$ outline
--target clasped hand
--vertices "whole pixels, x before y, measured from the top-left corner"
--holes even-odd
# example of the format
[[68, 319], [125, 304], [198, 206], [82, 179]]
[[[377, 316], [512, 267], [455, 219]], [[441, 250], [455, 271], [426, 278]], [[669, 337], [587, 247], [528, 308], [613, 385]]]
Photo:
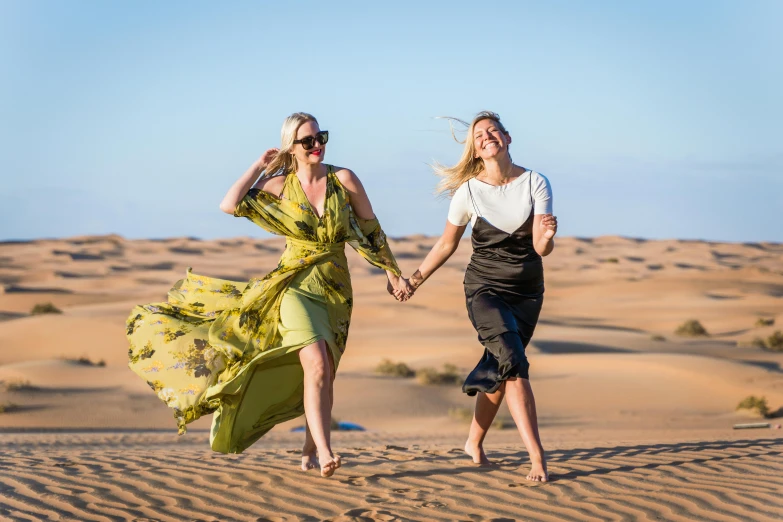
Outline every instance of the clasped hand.
[[392, 274], [388, 274], [387, 291], [398, 301], [402, 302], [406, 301], [412, 297], [415, 291], [413, 287], [410, 284], [408, 280], [403, 277]]

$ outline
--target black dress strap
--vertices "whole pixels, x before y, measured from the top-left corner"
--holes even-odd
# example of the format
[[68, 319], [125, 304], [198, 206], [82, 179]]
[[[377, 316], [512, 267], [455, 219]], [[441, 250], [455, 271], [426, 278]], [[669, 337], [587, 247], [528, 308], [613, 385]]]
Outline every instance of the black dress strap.
[[469, 192], [469, 196], [471, 200], [473, 206], [476, 213], [479, 217], [483, 217], [482, 216], [479, 210], [473, 197], [472, 192], [470, 185], [470, 180], [468, 180], [467, 183], [468, 190]]

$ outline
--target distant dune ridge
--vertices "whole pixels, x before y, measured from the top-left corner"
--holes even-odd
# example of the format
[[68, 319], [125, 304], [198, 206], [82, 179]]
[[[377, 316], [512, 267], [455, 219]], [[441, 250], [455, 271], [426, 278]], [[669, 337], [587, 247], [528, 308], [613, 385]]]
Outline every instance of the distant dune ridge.
[[[407, 303], [399, 304], [386, 294], [384, 276], [347, 248], [355, 295], [354, 321], [336, 383], [335, 417], [365, 426], [367, 433], [334, 433], [334, 445], [347, 464], [331, 481], [296, 471], [302, 435], [289, 433], [303, 418], [280, 425], [242, 456], [212, 455], [206, 442], [209, 419], [197, 421], [188, 435], [178, 438], [171, 413], [128, 368], [124, 322], [134, 304], [160, 301], [190, 265], [195, 273], [242, 281], [262, 276], [276, 265], [285, 240], [237, 238], [204, 241], [193, 238], [130, 241], [118, 236], [90, 236], [53, 240], [0, 242], [0, 405], [9, 406], [0, 416], [0, 519], [322, 520], [771, 520], [783, 517], [783, 431], [774, 428], [783, 421], [783, 354], [758, 343], [783, 329], [783, 245], [775, 243], [726, 243], [610, 237], [556, 239], [556, 251], [545, 260], [546, 295], [541, 320], [528, 352], [544, 444], [549, 451], [552, 484], [525, 484], [527, 457], [515, 429], [491, 430], [486, 448], [499, 467], [482, 471], [461, 453], [468, 422], [450, 412], [473, 407], [456, 385], [425, 385], [426, 380], [382, 375], [374, 371], [382, 360], [405, 363], [414, 372], [453, 363], [464, 376], [483, 352], [468, 321], [461, 282], [471, 249], [467, 239], [449, 262]], [[414, 236], [390, 241], [405, 276], [416, 268], [437, 238]], [[749, 395], [766, 399], [770, 419], [736, 406]], [[733, 431], [734, 423], [769, 422], [771, 429]], [[689, 321], [697, 321], [704, 333], [689, 324], [689, 336], [675, 333]], [[297, 502], [296, 488], [308, 496], [308, 503]]]

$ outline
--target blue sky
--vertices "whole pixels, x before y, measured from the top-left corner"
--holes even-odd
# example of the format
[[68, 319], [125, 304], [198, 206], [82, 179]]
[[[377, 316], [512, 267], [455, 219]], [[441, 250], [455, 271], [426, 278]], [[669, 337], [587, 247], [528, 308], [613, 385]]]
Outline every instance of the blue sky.
[[326, 161], [353, 169], [363, 181], [388, 234], [441, 233], [449, 203], [432, 195], [436, 182], [426, 163], [456, 161], [461, 151], [438, 114], [467, 119], [484, 108], [498, 112], [512, 135], [514, 161], [550, 178], [561, 235], [592, 236], [611, 234], [650, 238], [688, 238], [736, 241], [783, 241], [783, 1], [737, 1], [359, 2], [135, 2], [0, 0], [0, 197], [0, 240], [112, 233], [132, 238], [186, 236], [205, 238], [266, 235], [250, 223], [222, 214], [217, 207], [226, 189], [266, 148], [278, 145], [281, 122], [292, 111], [310, 111], [331, 134]]

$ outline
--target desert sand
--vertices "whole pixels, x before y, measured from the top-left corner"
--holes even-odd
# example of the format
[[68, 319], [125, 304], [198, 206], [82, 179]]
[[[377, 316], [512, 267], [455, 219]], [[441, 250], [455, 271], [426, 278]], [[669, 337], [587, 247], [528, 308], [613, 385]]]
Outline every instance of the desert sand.
[[[190, 265], [196, 273], [236, 280], [262, 276], [276, 265], [285, 240], [239, 238], [203, 241], [197, 239], [127, 240], [117, 235], [0, 243], [0, 404], [10, 406], [0, 418], [0, 519], [21, 520], [770, 520], [783, 519], [783, 431], [774, 428], [783, 421], [783, 353], [765, 350], [751, 342], [783, 329], [783, 245], [644, 240], [618, 237], [558, 238], [555, 252], [545, 260], [547, 290], [541, 320], [528, 353], [544, 445], [548, 452], [551, 483], [526, 483], [527, 455], [514, 427], [491, 430], [485, 447], [495, 467], [478, 468], [461, 452], [468, 424], [453, 411], [473, 407], [458, 385], [435, 386], [374, 373], [381, 359], [405, 363], [415, 370], [451, 363], [466, 375], [483, 352], [466, 315], [461, 281], [471, 250], [466, 239], [454, 257], [406, 303], [398, 303], [385, 293], [385, 276], [348, 249], [356, 302], [348, 345], [336, 382], [335, 418], [365, 426], [366, 432], [334, 432], [333, 444], [346, 463], [331, 480], [298, 471], [301, 418], [279, 426], [242, 455], [215, 455], [208, 448], [209, 419], [198, 420], [187, 435], [178, 438], [171, 414], [142, 380], [128, 370], [124, 322], [134, 304], [160, 301]], [[404, 274], [412, 273], [437, 238], [415, 236], [391, 240]], [[735, 407], [750, 395], [766, 398], [772, 419]], [[673, 332], [688, 319], [699, 320], [709, 335], [683, 338]], [[33, 305], [50, 302], [63, 313], [30, 315]], [[734, 423], [770, 422], [770, 429], [733, 430]], [[757, 326], [759, 318], [776, 320], [774, 324]]]

